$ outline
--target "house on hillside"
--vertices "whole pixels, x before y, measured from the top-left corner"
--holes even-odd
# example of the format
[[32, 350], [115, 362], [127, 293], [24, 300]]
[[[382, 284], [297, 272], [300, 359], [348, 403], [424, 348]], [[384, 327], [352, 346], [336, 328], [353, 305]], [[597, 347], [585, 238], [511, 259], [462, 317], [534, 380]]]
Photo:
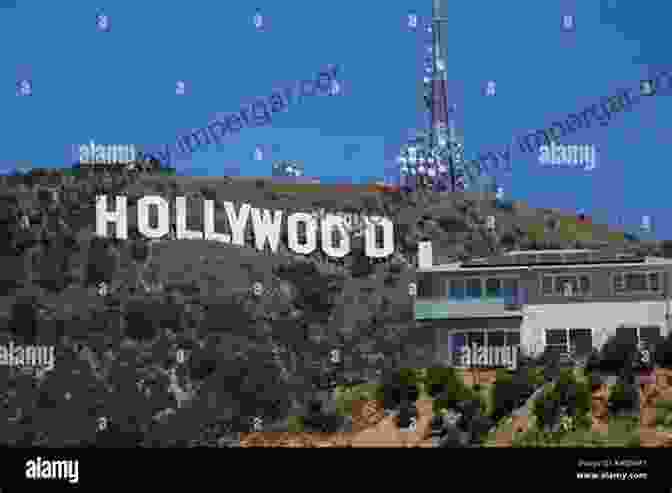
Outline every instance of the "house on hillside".
[[435, 331], [435, 361], [459, 367], [456, 355], [465, 344], [496, 347], [517, 346], [524, 349], [526, 354], [539, 355], [546, 348], [566, 354], [573, 350], [579, 356], [588, 354], [592, 347], [599, 347], [613, 334], [626, 340], [655, 344], [669, 333], [671, 259], [636, 256], [598, 250], [574, 250], [514, 251], [501, 256], [434, 266], [430, 242], [422, 242], [419, 249], [417, 294], [414, 303], [414, 317], [420, 327]]

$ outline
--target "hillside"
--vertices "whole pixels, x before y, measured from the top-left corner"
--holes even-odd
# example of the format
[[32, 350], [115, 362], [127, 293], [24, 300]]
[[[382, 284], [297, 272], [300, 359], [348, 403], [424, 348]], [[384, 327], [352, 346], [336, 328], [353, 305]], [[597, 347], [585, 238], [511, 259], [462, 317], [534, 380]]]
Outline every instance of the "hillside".
[[[664, 245], [635, 243], [604, 226], [583, 223], [561, 211], [531, 209], [521, 202], [497, 201], [492, 195], [380, 192], [364, 188], [307, 185], [305, 189], [277, 188], [268, 180], [137, 175], [82, 177], [43, 172], [20, 177], [3, 177], [0, 186], [0, 226], [3, 239], [0, 261], [0, 337], [57, 347], [56, 369], [43, 378], [30, 399], [17, 390], [23, 377], [8, 367], [0, 367], [6, 412], [18, 419], [3, 422], [0, 437], [30, 443], [82, 443], [141, 443], [147, 446], [170, 443], [205, 443], [224, 430], [248, 431], [251, 417], [262, 416], [273, 422], [306, 403], [327, 378], [368, 379], [375, 368], [413, 365], [422, 356], [423, 338], [412, 331], [412, 307], [407, 284], [414, 279], [414, 258], [418, 240], [433, 240], [440, 261], [489, 255], [512, 249], [583, 248], [613, 248], [661, 254]], [[130, 231], [136, 224], [135, 201], [144, 195], [188, 196], [188, 203], [200, 204], [203, 198], [215, 200], [216, 231], [228, 232], [222, 201], [290, 212], [318, 210], [361, 212], [389, 216], [395, 225], [395, 254], [387, 260], [371, 261], [363, 256], [361, 240], [353, 240], [353, 253], [341, 261], [328, 260], [321, 252], [305, 258], [288, 251], [284, 237], [276, 255], [255, 250], [251, 230], [247, 232], [245, 248], [203, 241], [168, 240], [149, 243], [134, 232], [127, 241], [95, 238], [95, 195], [128, 195]], [[40, 399], [61, 403], [64, 393], [48, 390], [64, 377], [71, 394], [89, 395], [95, 387], [98, 397], [67, 401], [73, 429], [61, 423], [56, 431], [51, 413], [45, 413]], [[129, 421], [120, 388], [138, 402], [138, 415]], [[188, 227], [202, 229], [201, 206], [189, 207]], [[340, 366], [329, 364], [329, 355], [337, 347], [343, 356]], [[29, 428], [42, 431], [21, 434], [25, 421], [43, 424]], [[255, 281], [265, 289], [259, 297], [250, 292]], [[487, 216], [496, 217], [495, 231], [488, 231]], [[98, 285], [104, 281], [110, 293], [101, 296]], [[175, 363], [179, 350], [186, 354], [184, 364]], [[101, 416], [112, 424], [100, 430]]]

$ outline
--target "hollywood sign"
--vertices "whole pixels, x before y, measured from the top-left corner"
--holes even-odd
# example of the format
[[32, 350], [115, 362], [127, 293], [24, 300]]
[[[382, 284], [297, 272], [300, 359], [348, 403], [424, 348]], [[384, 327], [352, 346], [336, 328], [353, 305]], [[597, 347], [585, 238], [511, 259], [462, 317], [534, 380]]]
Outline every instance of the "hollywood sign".
[[[245, 246], [245, 229], [250, 219], [256, 248], [264, 252], [267, 242], [270, 250], [275, 253], [279, 244], [281, 228], [285, 214], [282, 210], [257, 209], [243, 202], [238, 210], [232, 202], [223, 202], [231, 234], [215, 232], [214, 200], [203, 200], [203, 232], [187, 229], [187, 202], [185, 197], [176, 197], [174, 206], [175, 220], [175, 239], [210, 240], [240, 246]], [[144, 196], [137, 201], [137, 228], [142, 235], [150, 239], [161, 239], [171, 233], [170, 206], [167, 200], [159, 196]], [[308, 255], [314, 252], [317, 246], [318, 219], [315, 214], [297, 212], [286, 216], [288, 248], [298, 254]], [[350, 237], [344, 216], [327, 213], [319, 216], [322, 251], [329, 257], [342, 258], [350, 253]], [[364, 231], [365, 255], [372, 258], [386, 258], [394, 252], [393, 223], [387, 218], [367, 215], [364, 219], [366, 226]], [[108, 222], [116, 225], [116, 239], [128, 239], [127, 196], [115, 196], [115, 210], [108, 210], [107, 195], [98, 195], [96, 199], [96, 236], [107, 237]], [[149, 215], [150, 207], [157, 209], [157, 226], [150, 225]], [[336, 230], [340, 233], [337, 242], [332, 233]], [[304, 229], [303, 235], [299, 228], [301, 223]]]

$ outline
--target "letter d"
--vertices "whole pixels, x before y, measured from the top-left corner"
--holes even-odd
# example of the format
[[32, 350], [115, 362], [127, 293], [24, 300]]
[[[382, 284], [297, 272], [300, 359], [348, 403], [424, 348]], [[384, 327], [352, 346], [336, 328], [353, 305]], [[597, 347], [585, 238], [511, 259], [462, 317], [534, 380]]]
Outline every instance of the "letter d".
[[[388, 218], [376, 217], [365, 217], [366, 224], [365, 243], [365, 255], [370, 258], [386, 258], [394, 252], [394, 225]], [[379, 248], [376, 240], [378, 228], [383, 228], [383, 245]]]

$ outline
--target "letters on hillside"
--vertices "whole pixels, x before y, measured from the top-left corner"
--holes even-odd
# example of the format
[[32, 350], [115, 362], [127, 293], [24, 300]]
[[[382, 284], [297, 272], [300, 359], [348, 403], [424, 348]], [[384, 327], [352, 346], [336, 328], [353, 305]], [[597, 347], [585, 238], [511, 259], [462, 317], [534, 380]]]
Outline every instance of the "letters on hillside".
[[[245, 246], [245, 232], [250, 216], [256, 249], [264, 251], [267, 241], [272, 253], [277, 251], [284, 214], [282, 210], [272, 211], [254, 208], [244, 202], [237, 211], [233, 202], [223, 202], [231, 234], [215, 232], [215, 209], [213, 200], [203, 200], [203, 232], [187, 229], [187, 202], [185, 197], [175, 197], [175, 224], [174, 239], [211, 240], [241, 246]], [[150, 239], [158, 239], [171, 235], [170, 207], [167, 200], [159, 196], [144, 196], [137, 201], [137, 225], [139, 233]], [[317, 246], [318, 221], [314, 214], [299, 212], [286, 216], [288, 248], [296, 253], [306, 255], [313, 253]], [[327, 214], [319, 219], [322, 249], [327, 256], [341, 259], [350, 253], [350, 237], [343, 216], [335, 214]], [[386, 258], [394, 252], [393, 223], [387, 218], [365, 216], [365, 255], [372, 258]], [[96, 199], [96, 235], [107, 238], [107, 226], [110, 222], [116, 225], [116, 239], [128, 239], [127, 196], [117, 196], [115, 210], [108, 210], [107, 195], [98, 195]], [[149, 215], [150, 206], [156, 209], [158, 218], [155, 226], [150, 224]], [[334, 230], [339, 231], [338, 241], [334, 241]]]

